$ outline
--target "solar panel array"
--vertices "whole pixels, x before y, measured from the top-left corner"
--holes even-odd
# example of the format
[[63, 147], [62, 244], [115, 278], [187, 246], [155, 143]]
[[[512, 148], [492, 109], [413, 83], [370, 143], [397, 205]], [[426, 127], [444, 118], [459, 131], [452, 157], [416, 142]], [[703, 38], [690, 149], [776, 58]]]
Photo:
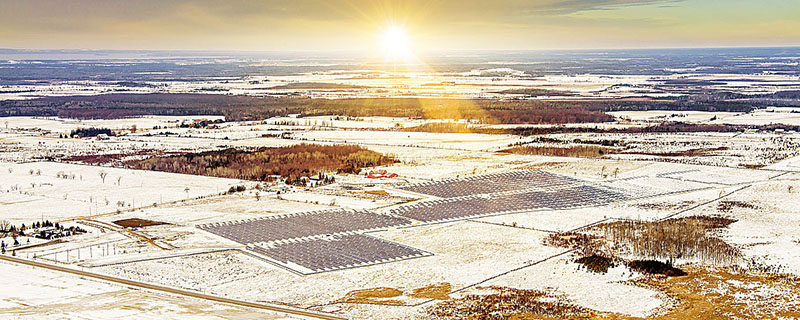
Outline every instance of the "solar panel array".
[[293, 239], [322, 235], [363, 231], [408, 224], [409, 220], [399, 217], [379, 214], [368, 211], [338, 209], [331, 210], [307, 212], [273, 216], [258, 219], [206, 224], [197, 226], [199, 228], [243, 244]]
[[432, 255], [430, 253], [414, 248], [362, 234], [349, 234], [323, 238], [307, 239], [294, 242], [279, 243], [269, 246], [255, 246], [252, 250], [259, 254], [270, 258], [273, 262], [302, 274], [309, 274], [371, 265]]
[[430, 222], [462, 219], [504, 213], [547, 208], [552, 209], [560, 209], [573, 208], [594, 205], [601, 205], [629, 199], [627, 195], [622, 192], [608, 188], [588, 185], [579, 185], [551, 191], [533, 191], [509, 194], [500, 194], [446, 199], [426, 201], [404, 206], [391, 210], [392, 214], [425, 222]]
[[339, 209], [279, 215], [256, 219], [198, 225], [199, 228], [246, 245], [264, 259], [300, 274], [307, 274], [344, 269], [424, 256], [430, 253], [400, 244], [361, 234], [367, 231], [412, 224], [411, 219], [427, 223], [475, 218], [484, 216], [542, 209], [565, 209], [604, 205], [615, 202], [700, 189], [704, 184], [661, 177], [634, 177], [592, 184], [574, 178], [536, 170], [528, 170], [411, 185], [402, 189], [436, 196], [443, 199], [424, 201], [397, 207], [388, 214], [381, 214], [364, 210]]
[[418, 249], [356, 233], [390, 227], [409, 224], [409, 219], [360, 210], [335, 209], [273, 216], [255, 219], [198, 225], [198, 228], [243, 244], [266, 260], [300, 274], [308, 274], [368, 265], [430, 255], [431, 254]]
[[454, 179], [431, 182], [427, 182], [400, 187], [400, 189], [434, 196], [444, 198], [450, 198], [482, 194], [523, 190], [533, 188], [555, 188], [580, 183], [581, 181], [573, 178], [538, 170], [523, 170], [504, 173], [477, 176], [461, 179]]

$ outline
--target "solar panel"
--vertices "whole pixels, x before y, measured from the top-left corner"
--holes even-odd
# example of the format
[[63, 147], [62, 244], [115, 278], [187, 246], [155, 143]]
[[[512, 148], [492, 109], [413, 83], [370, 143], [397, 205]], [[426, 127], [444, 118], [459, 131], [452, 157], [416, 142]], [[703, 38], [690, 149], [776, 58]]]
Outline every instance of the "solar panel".
[[362, 211], [338, 209], [334, 210], [307, 212], [273, 216], [257, 219], [203, 225], [197, 226], [199, 228], [243, 244], [294, 239], [321, 235], [354, 232], [372, 230], [407, 224], [408, 220], [400, 217], [385, 215], [363, 210]]
[[273, 263], [301, 274], [308, 274], [346, 269], [427, 256], [432, 255], [425, 251], [377, 238], [361, 234], [350, 234], [277, 243], [267, 246], [253, 246], [253, 251], [270, 259]]
[[474, 195], [523, 190], [534, 188], [541, 188], [545, 189], [565, 186], [580, 183], [580, 180], [565, 176], [538, 170], [525, 170], [504, 173], [476, 176], [460, 179], [455, 179], [431, 182], [427, 182], [400, 187], [400, 189], [445, 198], [450, 198]]

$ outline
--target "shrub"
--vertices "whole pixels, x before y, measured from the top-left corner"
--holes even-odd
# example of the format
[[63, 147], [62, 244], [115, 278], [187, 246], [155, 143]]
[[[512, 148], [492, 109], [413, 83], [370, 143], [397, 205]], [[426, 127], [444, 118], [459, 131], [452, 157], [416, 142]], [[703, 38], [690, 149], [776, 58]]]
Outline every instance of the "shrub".
[[577, 259], [576, 262], [584, 266], [589, 270], [598, 273], [607, 273], [610, 267], [614, 266], [613, 261], [609, 258], [597, 255], [592, 255]]
[[636, 260], [628, 263], [628, 267], [633, 270], [643, 273], [650, 274], [656, 274], [665, 275], [671, 277], [680, 276], [684, 276], [688, 274], [680, 269], [674, 267], [668, 264], [653, 260]]

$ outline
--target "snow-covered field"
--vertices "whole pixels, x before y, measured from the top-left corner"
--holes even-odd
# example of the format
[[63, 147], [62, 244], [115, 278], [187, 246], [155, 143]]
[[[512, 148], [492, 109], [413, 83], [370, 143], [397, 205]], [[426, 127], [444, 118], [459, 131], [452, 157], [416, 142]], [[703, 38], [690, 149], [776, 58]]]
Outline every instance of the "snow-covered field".
[[[499, 153], [494, 151], [533, 138], [509, 135], [449, 134], [390, 131], [399, 124], [408, 128], [422, 121], [396, 118], [334, 119], [330, 117], [276, 118], [264, 122], [222, 123], [219, 129], [175, 128], [177, 117], [146, 117], [133, 122], [96, 120], [77, 123], [70, 120], [21, 118], [12, 120], [0, 136], [0, 220], [29, 225], [44, 218], [86, 228], [89, 233], [67, 237], [60, 244], [32, 238], [31, 248], [18, 247], [17, 257], [27, 258], [36, 254], [42, 262], [65, 264], [103, 273], [251, 301], [267, 301], [335, 312], [357, 319], [393, 318], [426, 319], [425, 308], [438, 302], [405, 294], [391, 299], [403, 304], [424, 303], [417, 306], [382, 306], [340, 302], [349, 292], [385, 287], [408, 292], [439, 283], [448, 283], [453, 291], [476, 285], [545, 290], [586, 309], [642, 317], [661, 311], [672, 302], [662, 291], [633, 284], [642, 275], [620, 265], [603, 274], [588, 272], [573, 261], [579, 256], [547, 244], [549, 235], [603, 222], [626, 220], [654, 221], [670, 217], [723, 216], [737, 220], [718, 235], [741, 250], [745, 257], [800, 276], [798, 245], [800, 182], [797, 133], [763, 133], [559, 134], [545, 136], [565, 140], [621, 140], [629, 153], [588, 159]], [[374, 231], [370, 235], [430, 252], [431, 256], [304, 276], [297, 275], [241, 252], [246, 246], [201, 230], [196, 225], [334, 208], [365, 209], [386, 213], [396, 206], [423, 196], [397, 190], [402, 184], [512, 171], [520, 169], [539, 169], [638, 194], [641, 198], [606, 205], [565, 210], [542, 210], [428, 225], [412, 221], [408, 227]], [[317, 188], [293, 188], [280, 194], [266, 189], [281, 187], [264, 182], [255, 190], [256, 182], [58, 162], [68, 156], [138, 152], [145, 149], [163, 152], [194, 152], [232, 148], [285, 146], [300, 143], [353, 144], [396, 157], [397, 163], [379, 168], [400, 176], [389, 179], [368, 179], [362, 174], [336, 174], [336, 184]], [[64, 284], [54, 283], [58, 274], [3, 263], [0, 275], [22, 274], [27, 278], [12, 286], [22, 293], [1, 300], [0, 317], [47, 316], [97, 318], [95, 310], [118, 313], [120, 318], [153, 318], [143, 312], [179, 318], [200, 311], [223, 318], [240, 318], [245, 310], [146, 292], [65, 276]], [[143, 130], [156, 125], [169, 128], [132, 133], [107, 140], [57, 138], [58, 134], [83, 125], [124, 129], [134, 122]], [[707, 122], [716, 115], [717, 121], [740, 117], [733, 114], [680, 112], [682, 121]], [[167, 224], [124, 229], [112, 222], [133, 217]], [[579, 77], [557, 80], [588, 90], [604, 79]], [[650, 121], [671, 113], [650, 112], [646, 114], [619, 113], [633, 121]], [[140, 299], [140, 308], [121, 311], [111, 303], [114, 299], [126, 303]], [[693, 149], [713, 150], [703, 154], [659, 156], [652, 154], [680, 152]], [[720, 211], [719, 201], [742, 202], [728, 211]], [[247, 191], [225, 194], [230, 186], [247, 185]], [[36, 295], [38, 288], [51, 288], [53, 295]], [[450, 295], [456, 298], [474, 291], [470, 289]], [[308, 122], [287, 126], [286, 121]]]
[[6, 117], [0, 118], [0, 124], [5, 129], [38, 130], [49, 131], [57, 133], [68, 133], [72, 130], [83, 128], [101, 127], [116, 130], [129, 130], [135, 126], [138, 130], [146, 130], [155, 127], [177, 127], [180, 123], [185, 122], [190, 123], [196, 120], [219, 120], [225, 118], [221, 116], [149, 116], [143, 117], [108, 120], [85, 120], [69, 119], [54, 117], [43, 118], [39, 117]]
[[800, 125], [800, 111], [796, 108], [769, 108], [764, 110], [759, 110], [749, 113], [726, 117], [719, 117], [710, 123], [738, 124], [747, 125], [760, 125], [779, 124], [792, 125], [796, 126]]
[[0, 293], [0, 317], [6, 319], [45, 319], [149, 319], [162, 318], [179, 319], [197, 319], [201, 317], [205, 319], [291, 319], [283, 314], [210, 302], [198, 299], [153, 292], [62, 273], [4, 262], [0, 262], [0, 277], [13, 280], [6, 281]]
[[243, 184], [240, 180], [146, 171], [49, 162], [32, 162], [18, 164], [0, 163], [0, 204], [0, 214], [5, 219], [18, 223], [41, 219], [56, 220], [71, 220], [79, 217], [96, 215], [135, 208], [217, 194], [227, 191], [231, 186]]
[[723, 121], [731, 117], [738, 115], [738, 113], [726, 112], [685, 111], [673, 111], [651, 110], [649, 111], [614, 111], [607, 113], [623, 121], [646, 122], [651, 122], [674, 121], [700, 123], [712, 121]]
[[800, 111], [796, 108], [783, 108], [772, 107], [764, 109], [760, 109], [747, 113], [721, 112], [691, 111], [663, 111], [659, 110], [643, 111], [614, 111], [609, 113], [621, 121], [646, 122], [658, 123], [664, 121], [675, 121], [697, 123], [726, 124], [737, 125], [767, 125], [771, 124], [800, 125]]

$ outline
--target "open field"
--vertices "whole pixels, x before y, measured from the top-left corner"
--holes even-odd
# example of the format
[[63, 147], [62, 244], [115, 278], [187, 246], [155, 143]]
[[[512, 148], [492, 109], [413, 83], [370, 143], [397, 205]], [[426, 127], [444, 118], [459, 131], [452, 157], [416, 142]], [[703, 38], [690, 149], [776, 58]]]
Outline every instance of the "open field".
[[199, 313], [210, 319], [289, 319], [285, 314], [210, 302], [204, 300], [134, 289], [129, 287], [57, 272], [23, 266], [6, 262], [0, 262], [1, 269], [0, 274], [4, 277], [16, 277], [14, 291], [5, 291], [0, 294], [0, 316], [19, 319], [34, 317], [67, 318], [78, 317], [95, 318], [136, 319], [155, 317], [168, 317], [176, 319], [195, 319]]
[[49, 162], [34, 162], [22, 164], [0, 163], [0, 179], [3, 183], [0, 198], [3, 205], [2, 210], [4, 219], [21, 222], [44, 218], [51, 220], [70, 220], [81, 217], [131, 209], [219, 194], [228, 190], [230, 186], [241, 184], [239, 180], [206, 177], [144, 171]]

